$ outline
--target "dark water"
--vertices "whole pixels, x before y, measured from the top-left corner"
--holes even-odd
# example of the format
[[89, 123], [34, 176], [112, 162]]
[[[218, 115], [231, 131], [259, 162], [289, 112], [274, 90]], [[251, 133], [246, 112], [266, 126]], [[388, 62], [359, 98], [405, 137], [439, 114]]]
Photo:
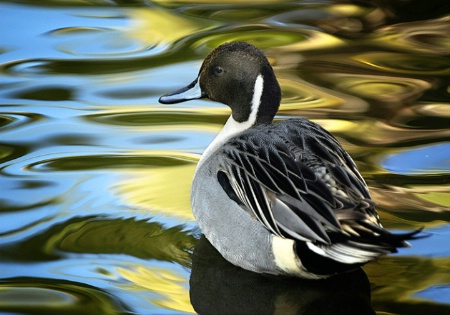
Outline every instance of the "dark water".
[[[198, 312], [208, 313], [289, 314], [450, 314], [450, 131], [450, 8], [446, 1], [373, 1], [369, 4], [353, 4], [349, 1], [257, 1], [246, 4], [234, 1], [217, 4], [213, 1], [24, 1], [0, 1], [0, 310], [2, 314], [166, 314]], [[209, 101], [196, 101], [167, 107], [157, 103], [158, 96], [194, 80], [202, 60], [215, 46], [230, 40], [246, 40], [264, 50], [273, 65], [283, 88], [283, 101], [278, 119], [302, 115], [317, 121], [337, 136], [354, 158], [369, 185], [385, 226], [393, 230], [410, 230], [423, 226], [430, 237], [412, 242], [413, 247], [365, 266], [363, 271], [322, 282], [273, 279], [245, 272], [224, 262], [201, 236], [190, 211], [189, 194], [191, 180], [198, 157], [226, 121], [229, 109]]]

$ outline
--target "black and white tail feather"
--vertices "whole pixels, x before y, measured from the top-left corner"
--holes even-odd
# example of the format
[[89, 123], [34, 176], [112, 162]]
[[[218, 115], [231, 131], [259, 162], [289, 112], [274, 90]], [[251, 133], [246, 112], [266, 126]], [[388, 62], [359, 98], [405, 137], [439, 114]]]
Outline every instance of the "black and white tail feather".
[[[315, 273], [334, 273], [352, 269], [385, 254], [396, 252], [396, 248], [409, 246], [407, 240], [414, 239], [420, 230], [404, 234], [394, 234], [384, 229], [381, 224], [365, 183], [353, 161], [332, 135], [318, 125], [305, 119], [294, 119], [274, 124], [257, 126], [248, 130], [226, 142], [220, 150], [221, 166], [217, 174], [219, 182], [230, 197], [275, 235], [295, 240], [297, 250], [304, 266]], [[328, 265], [325, 269], [316, 267], [316, 264]]]

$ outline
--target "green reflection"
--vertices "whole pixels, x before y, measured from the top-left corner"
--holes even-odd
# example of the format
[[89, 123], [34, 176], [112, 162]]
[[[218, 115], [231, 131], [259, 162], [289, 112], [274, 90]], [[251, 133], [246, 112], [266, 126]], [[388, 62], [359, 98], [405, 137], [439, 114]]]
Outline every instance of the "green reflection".
[[387, 311], [391, 312], [397, 310], [401, 313], [414, 315], [425, 314], [445, 314], [449, 309], [448, 305], [436, 303], [413, 296], [419, 292], [435, 285], [447, 285], [450, 281], [450, 258], [435, 258], [433, 259], [417, 257], [394, 257], [386, 257], [363, 267], [372, 283], [372, 302], [375, 308], [380, 311]]
[[103, 113], [85, 116], [87, 120], [106, 124], [128, 126], [159, 126], [195, 124], [207, 123], [214, 124], [224, 124], [227, 118], [225, 115], [209, 114], [192, 112], [172, 111], [155, 111], [135, 112], [112, 113]]
[[129, 308], [111, 294], [90, 285], [63, 280], [54, 279], [32, 278], [14, 278], [0, 281], [0, 310], [3, 312], [9, 312], [17, 314], [68, 314], [129, 314]]
[[54, 260], [63, 258], [66, 253], [89, 254], [123, 254], [146, 259], [153, 259], [161, 261], [175, 262], [189, 267], [190, 261], [189, 251], [195, 246], [196, 240], [192, 233], [182, 225], [166, 228], [160, 222], [149, 222], [145, 220], [138, 221], [134, 219], [105, 219], [86, 217], [84, 218], [75, 218], [54, 226], [43, 232], [28, 239], [20, 241], [9, 246], [1, 246], [0, 251], [1, 258], [6, 261], [14, 261], [33, 262]]
[[1, 163], [13, 160], [16, 158], [21, 157], [25, 155], [30, 152], [30, 148], [24, 146], [8, 144], [2, 144], [0, 141], [0, 163]]
[[74, 97], [75, 91], [70, 88], [66, 87], [58, 86], [43, 86], [41, 87], [27, 90], [23, 90], [15, 95], [18, 98], [31, 100], [50, 101], [61, 101], [72, 100]]
[[0, 115], [0, 128], [3, 128], [8, 125], [13, 123], [16, 119], [13, 117], [8, 116], [4, 115]]
[[398, 53], [384, 52], [371, 52], [354, 56], [352, 59], [375, 68], [385, 71], [396, 73], [421, 74], [434, 75], [450, 75], [449, 59], [438, 56], [412, 55]]
[[6, 130], [33, 123], [40, 120], [44, 119], [43, 115], [35, 113], [31, 113], [27, 112], [26, 113], [20, 112], [21, 113], [11, 112], [2, 112], [0, 115], [0, 131], [6, 131]]
[[54, 159], [41, 161], [30, 165], [29, 167], [35, 170], [44, 171], [69, 171], [92, 170], [119, 169], [131, 169], [155, 167], [165, 167], [185, 165], [192, 162], [174, 157], [156, 156], [121, 155], [94, 155], [92, 156], [79, 156], [61, 157]]
[[448, 193], [444, 192], [431, 192], [427, 194], [422, 194], [418, 195], [418, 197], [423, 199], [436, 205], [437, 205], [448, 208], [450, 207], [450, 196]]
[[177, 226], [169, 228], [164, 228], [159, 222], [137, 221], [133, 219], [119, 220], [97, 220], [80, 221], [65, 225], [63, 229], [49, 238], [45, 246], [45, 252], [49, 253], [56, 252], [66, 252], [84, 254], [124, 254], [147, 259], [155, 259], [161, 261], [177, 262], [183, 265], [190, 265], [190, 260], [188, 251], [192, 249], [196, 241], [193, 235], [186, 231], [183, 226]]

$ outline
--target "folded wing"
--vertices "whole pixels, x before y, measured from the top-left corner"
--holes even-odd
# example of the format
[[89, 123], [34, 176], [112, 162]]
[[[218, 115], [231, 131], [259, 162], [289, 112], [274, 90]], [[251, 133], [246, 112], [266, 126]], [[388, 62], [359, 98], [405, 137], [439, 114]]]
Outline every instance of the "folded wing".
[[219, 181], [229, 196], [274, 234], [283, 237], [306, 242], [311, 250], [320, 255], [328, 257], [343, 263], [356, 263], [365, 262], [385, 253], [395, 251], [396, 247], [408, 245], [404, 240], [410, 238], [415, 234], [395, 235], [382, 228], [365, 184], [353, 161], [332, 136], [318, 125], [307, 120], [296, 119], [264, 127], [265, 133], [261, 133], [256, 127], [230, 140], [223, 148], [220, 157], [221, 168], [218, 174]]

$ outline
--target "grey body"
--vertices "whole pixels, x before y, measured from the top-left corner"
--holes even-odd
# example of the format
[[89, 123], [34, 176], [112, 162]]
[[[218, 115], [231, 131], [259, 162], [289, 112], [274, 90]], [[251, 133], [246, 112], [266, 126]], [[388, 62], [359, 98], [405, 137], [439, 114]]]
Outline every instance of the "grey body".
[[[197, 169], [193, 180], [191, 192], [191, 202], [193, 213], [200, 228], [210, 242], [222, 255], [226, 259], [233, 264], [248, 270], [261, 273], [277, 274], [282, 272], [276, 266], [272, 252], [272, 237], [270, 232], [247, 212], [243, 210], [238, 204], [229, 198], [217, 180], [217, 170], [219, 167], [219, 161], [217, 151], [209, 156]], [[244, 238], [241, 231], [247, 231]]]

